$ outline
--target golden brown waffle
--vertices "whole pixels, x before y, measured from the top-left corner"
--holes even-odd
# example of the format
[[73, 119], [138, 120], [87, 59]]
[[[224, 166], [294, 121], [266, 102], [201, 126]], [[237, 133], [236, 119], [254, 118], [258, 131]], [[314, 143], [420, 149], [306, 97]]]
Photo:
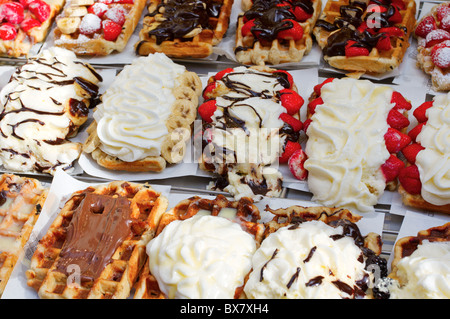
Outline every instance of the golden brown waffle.
[[223, 38], [228, 28], [233, 0], [196, 0], [184, 1], [172, 0], [168, 1], [154, 0], [150, 0], [148, 7], [148, 13], [145, 15], [143, 27], [140, 33], [140, 40], [135, 46], [136, 53], [139, 55], [147, 55], [150, 53], [161, 52], [173, 58], [203, 58], [207, 57], [213, 53], [213, 46], [217, 45]]
[[435, 205], [425, 201], [423, 197], [419, 194], [411, 194], [407, 192], [401, 184], [400, 184], [397, 191], [401, 194], [402, 198], [402, 202], [407, 206], [416, 208], [427, 211], [441, 212], [442, 213], [450, 214], [450, 204], [442, 205]]
[[[100, 56], [104, 56], [114, 52], [122, 52], [126, 46], [139, 21], [145, 6], [146, 0], [101, 1], [93, 0], [69, 0], [62, 13], [56, 19], [57, 26], [54, 31], [54, 44], [72, 51], [79, 55]], [[102, 24], [107, 20], [116, 22], [121, 20], [118, 27], [121, 32], [117, 32], [115, 36], [105, 37], [105, 31], [108, 28]], [[103, 13], [91, 13], [91, 6], [98, 3], [107, 4], [107, 11]], [[121, 17], [117, 19], [115, 14], [107, 14], [110, 9], [118, 9], [123, 10], [125, 17], [124, 21]], [[93, 16], [102, 16], [99, 19]], [[98, 24], [100, 19], [101, 28]]]
[[47, 191], [38, 180], [19, 176], [11, 174], [3, 174], [0, 178], [0, 297], [3, 292], [21, 252], [28, 239], [46, 199]]
[[[12, 23], [15, 25], [17, 32], [15, 38], [8, 40], [0, 40], [0, 55], [5, 56], [14, 57], [27, 56], [34, 44], [43, 42], [53, 22], [55, 17], [61, 10], [64, 5], [65, 0], [41, 0], [48, 4], [48, 16], [41, 16], [40, 18], [30, 11], [28, 7], [24, 9], [22, 24], [18, 23]], [[24, 26], [23, 21], [31, 21], [30, 18], [34, 20], [33, 22], [36, 26], [28, 29], [28, 26], [24, 31], [23, 26]], [[1, 4], [9, 2], [21, 4], [23, 2], [15, 1], [5, 1]]]
[[[324, 51], [323, 56], [325, 61], [331, 66], [338, 69], [348, 71], [353, 71], [355, 76], [359, 76], [365, 73], [371, 73], [378, 74], [387, 72], [392, 70], [399, 66], [407, 49], [410, 45], [409, 40], [410, 35], [413, 30], [415, 22], [416, 4], [414, 0], [403, 0], [404, 7], [398, 11], [401, 16], [401, 21], [394, 23], [390, 22], [385, 25], [380, 25], [387, 28], [396, 27], [404, 31], [402, 35], [393, 33], [389, 33], [391, 49], [379, 49], [376, 44], [365, 45], [368, 49], [370, 55], [357, 55], [347, 56], [344, 52], [344, 47], [348, 40], [356, 40], [354, 33], [356, 28], [361, 28], [361, 22], [365, 19], [372, 19], [368, 22], [378, 22], [377, 13], [372, 8], [370, 13], [365, 6], [362, 17], [355, 22], [353, 18], [345, 17], [343, 18], [341, 8], [346, 8], [353, 1], [345, 0], [328, 0], [318, 21], [313, 29], [313, 33], [320, 47]], [[385, 30], [380, 30], [378, 28], [371, 28], [371, 32], [380, 33], [385, 32]], [[364, 33], [358, 31], [356, 33], [360, 35]], [[330, 31], [325, 27], [331, 27]], [[359, 47], [360, 39], [357, 46]]]
[[31, 259], [30, 269], [26, 273], [28, 285], [36, 290], [40, 298], [60, 298], [77, 299], [94, 298], [98, 299], [119, 298], [127, 298], [145, 259], [145, 246], [154, 235], [160, 219], [169, 204], [167, 199], [147, 185], [118, 181], [74, 192], [65, 204], [38, 245]]
[[[251, 12], [254, 8], [249, 6], [250, 1], [242, 1], [242, 8], [245, 12], [239, 15], [237, 23], [235, 50], [236, 59], [241, 63], [249, 65], [259, 65], [270, 64], [274, 65], [282, 63], [297, 62], [301, 61], [310, 51], [313, 43], [312, 36], [313, 27], [320, 14], [322, 5], [321, 0], [311, 0], [312, 15], [307, 20], [299, 20], [287, 13], [287, 16], [298, 23], [303, 31], [303, 36], [293, 39], [282, 39], [276, 36], [275, 32], [277, 23], [269, 30], [274, 36], [269, 39], [265, 39], [257, 37], [251, 32], [244, 35], [242, 31], [245, 24], [248, 20], [246, 13]], [[288, 4], [294, 9], [296, 1], [292, 1], [292, 7], [290, 2], [281, 1], [279, 2], [270, 2], [272, 5], [269, 10], [265, 5], [266, 12], [259, 10], [255, 11], [261, 13], [264, 18], [270, 9], [272, 11], [274, 6], [278, 6], [279, 10], [285, 10], [279, 5]], [[300, 3], [307, 3], [304, 0]], [[262, 3], [266, 0], [260, 0]]]
[[[252, 200], [248, 198], [242, 198], [238, 201], [230, 201], [224, 195], [219, 195], [213, 199], [208, 199], [195, 196], [181, 201], [174, 207], [165, 213], [162, 217], [159, 224], [156, 235], [160, 234], [167, 225], [176, 220], [184, 220], [193, 217], [198, 213], [224, 217], [234, 221], [240, 225], [247, 232], [253, 236], [258, 244], [261, 240], [264, 229], [264, 225], [258, 222], [260, 215], [258, 208], [254, 205]], [[150, 273], [148, 260], [140, 275], [139, 281], [136, 285], [135, 299], [165, 299], [166, 297], [159, 288], [155, 277]], [[235, 296], [240, 296], [243, 287], [237, 287]], [[234, 212], [231, 215], [229, 210], [225, 213], [224, 209], [230, 209]]]

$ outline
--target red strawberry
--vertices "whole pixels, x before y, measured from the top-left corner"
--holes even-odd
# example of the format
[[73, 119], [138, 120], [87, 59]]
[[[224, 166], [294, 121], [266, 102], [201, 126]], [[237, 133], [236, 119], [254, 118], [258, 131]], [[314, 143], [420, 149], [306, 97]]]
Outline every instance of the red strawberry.
[[19, 1], [22, 5], [24, 9], [27, 9], [29, 4], [30, 3], [34, 1], [35, 0], [19, 0]]
[[385, 33], [390, 36], [399, 37], [403, 36], [405, 34], [403, 30], [397, 27], [385, 27], [379, 29], [379, 33]]
[[98, 2], [106, 4], [110, 4], [114, 2], [114, 0], [99, 0]]
[[297, 6], [295, 6], [293, 12], [296, 18], [299, 22], [303, 22], [307, 20], [311, 17], [312, 17], [312, 14], [309, 14], [304, 11], [301, 7]]
[[410, 137], [412, 141], [416, 141], [417, 136], [418, 136], [422, 129], [425, 124], [425, 122], [419, 124], [408, 132], [408, 136]]
[[308, 107], [308, 111], [311, 115], [315, 113], [315, 108], [316, 110], [317, 105], [323, 104], [324, 103], [321, 97], [315, 99], [310, 102], [309, 101]]
[[121, 26], [124, 24], [126, 18], [125, 15], [125, 10], [120, 7], [113, 7], [109, 9], [108, 9], [104, 15], [104, 17], [111, 20]]
[[102, 25], [102, 21], [99, 17], [94, 14], [87, 13], [82, 19], [79, 28], [80, 33], [86, 35], [93, 34], [101, 30]]
[[96, 2], [88, 8], [88, 12], [96, 15], [101, 18], [105, 14], [108, 9], [108, 7], [105, 3], [97, 2]]
[[420, 179], [420, 174], [417, 166], [416, 165], [412, 165], [404, 168], [400, 170], [398, 178], [401, 184], [405, 190], [409, 193], [413, 195], [418, 194], [422, 193], [421, 192], [422, 185]]
[[206, 100], [212, 97], [210, 94], [216, 87], [216, 83], [215, 81], [208, 84], [203, 91], [202, 95], [205, 100]]
[[39, 21], [30, 17], [29, 18], [25, 18], [20, 24], [20, 28], [25, 32], [27, 32], [31, 29], [37, 27], [38, 27], [42, 24]]
[[391, 49], [392, 48], [391, 41], [389, 36], [384, 36], [380, 38], [377, 43], [376, 48], [381, 51], [387, 51]]
[[284, 70], [276, 70], [272, 73], [279, 73], [279, 78], [283, 79], [284, 77], [287, 81], [287, 83], [283, 81], [281, 83], [284, 87], [285, 88], [292, 89], [294, 83], [292, 75], [288, 72]]
[[294, 177], [298, 179], [299, 180], [306, 180], [308, 173], [308, 172], [304, 167], [304, 162], [306, 161], [307, 157], [304, 151], [300, 148], [291, 155], [288, 161], [288, 165], [290, 170]]
[[396, 91], [394, 91], [392, 95], [391, 100], [390, 102], [395, 104], [394, 107], [394, 109], [399, 110], [410, 110], [412, 107], [411, 103], [404, 98], [402, 94]]
[[414, 110], [413, 115], [418, 121], [420, 123], [426, 122], [428, 118], [427, 118], [426, 114], [426, 110], [431, 107], [433, 106], [433, 101], [427, 101], [422, 104]]
[[290, 19], [285, 19], [290, 22], [294, 25], [289, 29], [283, 30], [279, 32], [277, 37], [280, 39], [291, 40], [296, 40], [294, 41], [300, 40], [302, 39], [304, 32], [302, 27], [299, 23], [294, 20]]
[[347, 57], [364, 56], [368, 56], [370, 53], [368, 49], [363, 47], [354, 46], [356, 43], [356, 41], [350, 40], [348, 40], [346, 45], [345, 48], [345, 56]]
[[6, 2], [8, 3], [4, 3], [1, 7], [2, 11], [2, 16], [9, 22], [13, 24], [19, 24], [24, 18], [24, 10], [23, 5], [17, 2]]
[[446, 15], [448, 16], [443, 17], [442, 22], [441, 20], [440, 26], [443, 30], [450, 31], [450, 15]]
[[420, 22], [415, 30], [415, 32], [416, 36], [425, 38], [428, 33], [436, 29], [436, 24], [435, 20], [433, 16], [427, 16]]
[[436, 16], [438, 21], [442, 21], [444, 17], [450, 14], [450, 7], [447, 5], [439, 6], [438, 6], [436, 10]]
[[393, 0], [392, 3], [392, 5], [396, 6], [399, 10], [405, 10], [406, 8], [406, 6], [403, 0]]
[[9, 23], [3, 23], [0, 27], [0, 39], [4, 40], [4, 41], [16, 39], [14, 38], [17, 36], [17, 32], [15, 27], [13, 24]]
[[308, 128], [312, 121], [309, 117], [308, 119], [305, 120], [303, 124], [303, 129], [305, 132], [306, 133]]
[[301, 149], [301, 145], [297, 142], [293, 142], [289, 140], [288, 140], [284, 148], [283, 154], [279, 157], [279, 162], [282, 163], [287, 163], [289, 159], [296, 151]]
[[123, 4], [133, 4], [134, 2], [134, 0], [115, 0], [112, 2], [116, 3]]
[[447, 31], [441, 29], [437, 29], [430, 32], [426, 37], [426, 47], [428, 48], [433, 46], [444, 41], [449, 40], [450, 40], [450, 33]]
[[104, 35], [105, 40], [110, 41], [115, 41], [121, 33], [122, 31], [122, 26], [119, 24], [111, 20], [104, 20], [103, 19], [102, 24]]
[[331, 82], [335, 79], [333, 78], [327, 78], [327, 79], [322, 82], [323, 83], [318, 84], [315, 86], [314, 87], [314, 91], [317, 96], [320, 96], [322, 87], [326, 84]]
[[[433, 47], [433, 49], [431, 53], [431, 58], [434, 64], [440, 68], [445, 69], [449, 67], [450, 67], [450, 47], [446, 46], [440, 46], [442, 47], [438, 47], [435, 51]], [[447, 41], [445, 42], [440, 43], [444, 45]]]
[[210, 99], [212, 100], [209, 100], [200, 105], [198, 109], [198, 112], [204, 121], [211, 123], [212, 121], [211, 117], [212, 117], [217, 108], [215, 99]]
[[252, 27], [254, 27], [254, 23], [255, 19], [253, 19], [246, 22], [245, 23], [242, 27], [241, 29], [241, 33], [243, 37], [249, 36], [253, 36], [251, 32]]
[[389, 182], [395, 179], [398, 175], [400, 171], [404, 166], [404, 162], [399, 159], [394, 155], [392, 154], [388, 159], [381, 167], [384, 177], [385, 175], [386, 182]]
[[304, 103], [304, 99], [296, 92], [290, 89], [284, 89], [280, 91], [280, 99], [282, 106], [286, 109], [288, 114], [291, 115], [295, 115], [293, 114], [298, 113], [301, 107]]
[[46, 21], [50, 16], [51, 10], [51, 8], [49, 4], [42, 0], [35, 0], [30, 3], [29, 4], [28, 8], [31, 13], [42, 23]]
[[396, 6], [393, 6], [394, 10], [394, 12], [392, 16], [388, 18], [388, 21], [393, 24], [396, 24], [402, 22], [403, 19], [401, 14]]
[[301, 131], [303, 127], [303, 123], [299, 120], [295, 118], [287, 113], [281, 113], [279, 117], [281, 120], [291, 126], [294, 131], [297, 132]]
[[410, 122], [407, 117], [406, 117], [396, 109], [391, 109], [391, 110], [388, 115], [387, 120], [388, 124], [393, 128], [399, 130], [400, 130], [409, 126]]
[[214, 77], [215, 80], [221, 80], [225, 74], [235, 71], [234, 70], [233, 68], [227, 68], [217, 73], [216, 74]]
[[391, 154], [396, 153], [400, 151], [407, 145], [411, 142], [411, 137], [406, 134], [404, 134], [397, 130], [392, 128], [388, 128], [388, 130], [384, 136], [386, 147], [387, 149]]
[[422, 150], [425, 148], [420, 145], [421, 144], [415, 143], [413, 143], [403, 148], [402, 152], [405, 157], [408, 161], [409, 163], [414, 164], [416, 159], [417, 154]]

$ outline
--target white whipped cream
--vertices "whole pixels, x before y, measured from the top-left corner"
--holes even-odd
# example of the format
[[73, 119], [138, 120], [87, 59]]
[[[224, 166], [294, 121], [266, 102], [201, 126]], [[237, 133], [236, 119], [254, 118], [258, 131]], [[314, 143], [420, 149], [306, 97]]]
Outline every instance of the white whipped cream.
[[450, 94], [440, 95], [435, 97], [432, 107], [427, 110], [426, 113], [428, 120], [417, 137], [416, 139], [425, 149], [419, 152], [416, 158], [416, 164], [419, 170], [422, 187], [421, 194], [424, 199], [429, 202], [436, 205], [445, 205], [450, 203]]
[[113, 83], [102, 96], [102, 102], [94, 113], [94, 117], [97, 122], [97, 133], [101, 142], [100, 149], [106, 153], [127, 162], [133, 162], [149, 156], [159, 156], [161, 151], [161, 145], [168, 132], [165, 122], [171, 113], [171, 108], [176, 99], [172, 91], [177, 85], [176, 78], [185, 71], [185, 67], [175, 63], [165, 55], [161, 53], [155, 53], [148, 56], [138, 58], [130, 65], [125, 66], [115, 79]]
[[[283, 227], [265, 238], [255, 253], [252, 260], [253, 270], [244, 288], [245, 296], [256, 299], [271, 298], [279, 299], [284, 298], [290, 299], [301, 298], [309, 299], [316, 298], [347, 298], [352, 296], [341, 290], [333, 282], [338, 280], [352, 288], [369, 273], [364, 270], [365, 263], [358, 260], [361, 254], [361, 249], [355, 245], [354, 240], [347, 236], [334, 240], [329, 236], [342, 234], [342, 226], [334, 228], [320, 221], [303, 222], [296, 228], [292, 229], [288, 226]], [[308, 285], [313, 279], [322, 277], [318, 285]]]
[[383, 193], [386, 185], [385, 179], [381, 171], [381, 166], [390, 156], [385, 144], [384, 135], [388, 131], [387, 116], [393, 106], [390, 102], [393, 90], [386, 86], [376, 85], [369, 81], [346, 78], [335, 80], [322, 86], [321, 94], [324, 104], [317, 106], [307, 131], [308, 137], [305, 151], [308, 156], [304, 166], [308, 171], [308, 185], [313, 195], [313, 199], [327, 206], [339, 206], [358, 210], [362, 212], [373, 211], [373, 207]]

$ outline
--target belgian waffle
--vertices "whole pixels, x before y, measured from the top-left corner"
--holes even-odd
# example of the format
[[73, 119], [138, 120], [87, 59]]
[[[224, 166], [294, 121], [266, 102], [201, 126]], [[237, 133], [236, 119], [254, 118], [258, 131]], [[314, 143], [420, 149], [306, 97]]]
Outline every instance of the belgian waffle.
[[63, 11], [56, 19], [56, 27], [54, 31], [54, 44], [72, 51], [79, 55], [100, 56], [104, 56], [114, 52], [122, 52], [126, 46], [139, 21], [145, 6], [146, 0], [121, 0], [117, 1], [105, 0], [69, 0]]
[[[249, 233], [254, 237], [256, 242], [259, 243], [264, 230], [263, 224], [259, 223], [260, 214], [258, 209], [249, 198], [242, 198], [238, 201], [231, 201], [222, 195], [218, 195], [215, 199], [208, 199], [195, 196], [181, 201], [174, 207], [165, 213], [162, 217], [159, 224], [156, 235], [157, 236], [162, 232], [164, 228], [172, 222], [178, 220], [186, 220], [198, 214], [225, 217], [241, 225], [242, 229]], [[150, 272], [148, 259], [136, 286], [135, 299], [164, 299], [168, 297], [161, 292], [156, 279]], [[235, 295], [237, 297], [241, 295], [242, 287], [237, 287]]]
[[[15, 35], [4, 39], [0, 39], [0, 55], [14, 57], [27, 56], [34, 44], [42, 42], [45, 38], [52, 24], [55, 17], [61, 10], [64, 4], [64, 0], [40, 0], [38, 1], [29, 1], [25, 2], [15, 1], [3, 1], [1, 5], [8, 5], [12, 4], [18, 8], [11, 8], [7, 18], [2, 17], [3, 23], [1, 24], [2, 28], [6, 24], [14, 26], [14, 31]], [[33, 3], [30, 8], [30, 3]]]
[[41, 210], [46, 198], [47, 191], [37, 179], [27, 178], [11, 174], [3, 174], [0, 179], [0, 279], [0, 296], [1, 296], [17, 261], [20, 253], [28, 239]]
[[[256, 0], [254, 2], [248, 1], [242, 1], [244, 12], [239, 15], [237, 23], [235, 50], [236, 58], [240, 63], [258, 65], [270, 64], [275, 65], [280, 63], [297, 62], [301, 61], [304, 56], [310, 52], [313, 42], [311, 34], [322, 7], [321, 0], [301, 1], [278, 1]], [[289, 27], [289, 23], [295, 24], [295, 28], [300, 28], [299, 34], [294, 36], [285, 36], [279, 31], [287, 32], [286, 27]], [[294, 15], [295, 10], [302, 10], [304, 16]], [[249, 30], [248, 24], [254, 24]], [[253, 5], [249, 9], [249, 2]], [[295, 30], [292, 25], [290, 30]], [[283, 20], [279, 21], [281, 15]]]
[[148, 13], [145, 15], [143, 28], [140, 32], [140, 40], [135, 46], [136, 53], [139, 55], [147, 55], [150, 53], [161, 52], [173, 58], [203, 58], [207, 57], [213, 53], [213, 47], [221, 41], [225, 34], [228, 28], [233, 0], [192, 0], [188, 1], [172, 0], [167, 1], [155, 0], [151, 0], [148, 5]]
[[395, 1], [363, 1], [343, 0], [339, 1], [329, 0], [314, 28], [313, 32], [319, 45], [322, 49], [324, 60], [331, 66], [341, 70], [354, 72], [354, 77], [366, 73], [379, 74], [394, 70], [400, 64], [406, 51], [410, 44], [409, 40], [410, 34], [413, 30], [415, 21], [416, 4], [414, 0]]
[[145, 246], [154, 235], [161, 216], [168, 206], [168, 199], [147, 185], [117, 181], [74, 192], [65, 204], [38, 245], [31, 259], [30, 269], [26, 273], [28, 285], [36, 290], [40, 298], [64, 298], [73, 299], [98, 298], [102, 299], [113, 298], [127, 298], [145, 259]]

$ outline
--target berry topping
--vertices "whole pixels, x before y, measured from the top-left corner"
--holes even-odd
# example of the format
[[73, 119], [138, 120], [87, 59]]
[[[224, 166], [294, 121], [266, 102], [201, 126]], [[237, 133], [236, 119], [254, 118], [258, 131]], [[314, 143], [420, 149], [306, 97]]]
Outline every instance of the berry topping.
[[233, 72], [233, 68], [227, 68], [217, 73], [216, 74], [214, 77], [215, 80], [221, 80], [225, 74], [232, 72]]
[[288, 72], [284, 70], [277, 70], [273, 72], [273, 73], [277, 74], [281, 85], [285, 88], [291, 89], [292, 88], [294, 83], [292, 75]]
[[118, 24], [121, 26], [124, 24], [126, 18], [124, 9], [120, 7], [114, 7], [110, 9], [104, 14], [105, 19], [106, 18], [109, 19]]
[[420, 174], [417, 166], [416, 165], [412, 165], [404, 168], [400, 170], [398, 178], [401, 184], [405, 190], [409, 193], [413, 195], [421, 193], [421, 189], [422, 187], [420, 179]]
[[440, 26], [443, 30], [450, 31], [450, 15], [448, 15], [444, 17], [441, 22]]
[[441, 22], [447, 15], [450, 15], [450, 7], [448, 6], [438, 6], [436, 10], [436, 14], [437, 20]]
[[305, 132], [306, 133], [308, 128], [312, 121], [313, 120], [309, 118], [307, 119], [303, 122], [303, 129]]
[[387, 51], [391, 49], [392, 48], [391, 41], [389, 36], [382, 36], [378, 41], [376, 47], [378, 50], [383, 51]]
[[426, 39], [426, 48], [431, 47], [446, 40], [450, 40], [450, 33], [446, 31], [441, 29], [436, 29], [438, 30], [434, 30], [427, 34]]
[[303, 36], [304, 32], [303, 28], [302, 27], [299, 23], [294, 20], [290, 19], [285, 20], [288, 21], [292, 23], [292, 27], [288, 29], [278, 32], [278, 37], [279, 39], [292, 40], [301, 40]]
[[368, 56], [370, 53], [368, 49], [364, 47], [358, 46], [357, 42], [352, 40], [348, 40], [346, 45], [345, 48], [345, 56], [347, 57], [364, 56]]
[[25, 32], [27, 32], [31, 29], [37, 27], [38, 27], [42, 24], [39, 21], [30, 17], [29, 18], [25, 18], [20, 24], [21, 29]]
[[97, 15], [89, 13], [82, 18], [79, 28], [81, 34], [88, 35], [93, 34], [97, 32], [101, 29], [102, 23], [102, 21]]
[[396, 6], [392, 6], [393, 10], [394, 8], [394, 12], [393, 15], [387, 20], [391, 23], [394, 24], [401, 23], [402, 21], [402, 16], [399, 10]]
[[301, 149], [301, 145], [297, 142], [293, 142], [289, 140], [288, 140], [284, 148], [283, 154], [279, 157], [279, 162], [282, 163], [287, 163], [289, 159], [296, 151]]
[[419, 23], [415, 31], [416, 36], [422, 37], [425, 38], [428, 33], [436, 29], [436, 24], [435, 20], [433, 16], [427, 16]]
[[216, 83], [215, 81], [208, 84], [203, 91], [202, 96], [205, 100], [206, 100], [212, 97], [210, 94], [216, 87]]
[[401, 169], [405, 166], [404, 162], [399, 159], [394, 155], [391, 155], [388, 159], [381, 167], [382, 172], [385, 177], [387, 183], [388, 182], [393, 181], [398, 175]]
[[331, 82], [335, 79], [333, 78], [328, 78], [321, 83], [314, 86], [314, 91], [317, 96], [320, 96], [322, 87], [326, 84]]
[[421, 144], [416, 143], [412, 143], [404, 148], [402, 151], [403, 154], [408, 161], [409, 163], [414, 164], [418, 153], [425, 148], [420, 145]]
[[243, 37], [250, 36], [252, 36], [251, 30], [254, 25], [254, 19], [248, 21], [242, 26], [241, 31]]
[[427, 101], [422, 104], [414, 110], [413, 115], [418, 121], [420, 123], [426, 122], [428, 118], [427, 118], [426, 114], [426, 110], [431, 107], [433, 106], [433, 101]]
[[310, 114], [311, 115], [315, 113], [315, 108], [316, 110], [317, 105], [320, 105], [324, 103], [321, 97], [315, 99], [310, 102], [309, 101], [308, 107], [308, 111]]
[[13, 24], [7, 23], [5, 23], [0, 26], [0, 39], [4, 40], [4, 41], [16, 39], [14, 38], [17, 36], [17, 32], [15, 27]]
[[88, 12], [96, 15], [100, 17], [101, 19], [108, 9], [108, 7], [105, 3], [97, 2], [96, 2], [88, 8]]
[[307, 20], [312, 17], [312, 14], [309, 14], [304, 10], [300, 7], [299, 6], [295, 6], [293, 10], [292, 10], [294, 14], [296, 19], [300, 22], [303, 22]]
[[212, 121], [211, 117], [212, 117], [217, 108], [216, 104], [216, 100], [212, 99], [210, 100], [209, 100], [200, 105], [198, 109], [198, 112], [204, 121], [211, 123]]
[[299, 149], [292, 154], [288, 161], [288, 166], [293, 176], [299, 180], [306, 180], [308, 173], [308, 172], [304, 167], [304, 162], [306, 161], [307, 157], [305, 153], [302, 149]]
[[280, 99], [282, 106], [286, 109], [288, 114], [292, 115], [298, 112], [303, 104], [304, 103], [304, 99], [296, 92], [290, 89], [284, 89], [280, 91]]
[[1, 8], [2, 10], [2, 15], [7, 22], [14, 24], [19, 24], [24, 18], [24, 9], [22, 4], [17, 2], [9, 2], [2, 4]]
[[405, 35], [405, 34], [403, 30], [397, 27], [383, 27], [385, 28], [380, 28], [379, 33], [385, 33], [390, 36], [399, 37], [403, 37], [401, 36]]
[[301, 131], [303, 127], [303, 123], [301, 121], [286, 113], [282, 113], [279, 117], [281, 120], [291, 126], [294, 131], [297, 132]]
[[420, 123], [422, 124], [419, 124], [408, 132], [408, 136], [410, 137], [412, 141], [416, 141], [417, 137], [421, 131], [425, 123]]
[[402, 94], [396, 91], [394, 91], [392, 95], [391, 100], [390, 102], [395, 104], [394, 107], [394, 109], [401, 110], [410, 110], [412, 107], [411, 103], [404, 98]]
[[122, 31], [122, 26], [119, 24], [111, 20], [103, 20], [102, 23], [104, 35], [105, 40], [110, 41], [115, 41], [121, 33]]
[[392, 128], [388, 128], [388, 130], [384, 137], [387, 150], [392, 154], [400, 151], [407, 145], [411, 142], [411, 138], [407, 134], [401, 133], [401, 132], [397, 130]]
[[407, 117], [406, 117], [396, 109], [392, 109], [389, 113], [387, 119], [388, 124], [393, 128], [399, 130], [400, 130], [409, 126], [410, 122]]
[[431, 58], [434, 64], [438, 67], [444, 69], [450, 67], [450, 48], [448, 45], [448, 41], [445, 41], [434, 47], [431, 53]]
[[51, 10], [50, 5], [45, 2], [46, 1], [39, 0], [35, 0], [30, 3], [29, 4], [28, 8], [33, 15], [42, 23], [47, 20], [50, 16]]

